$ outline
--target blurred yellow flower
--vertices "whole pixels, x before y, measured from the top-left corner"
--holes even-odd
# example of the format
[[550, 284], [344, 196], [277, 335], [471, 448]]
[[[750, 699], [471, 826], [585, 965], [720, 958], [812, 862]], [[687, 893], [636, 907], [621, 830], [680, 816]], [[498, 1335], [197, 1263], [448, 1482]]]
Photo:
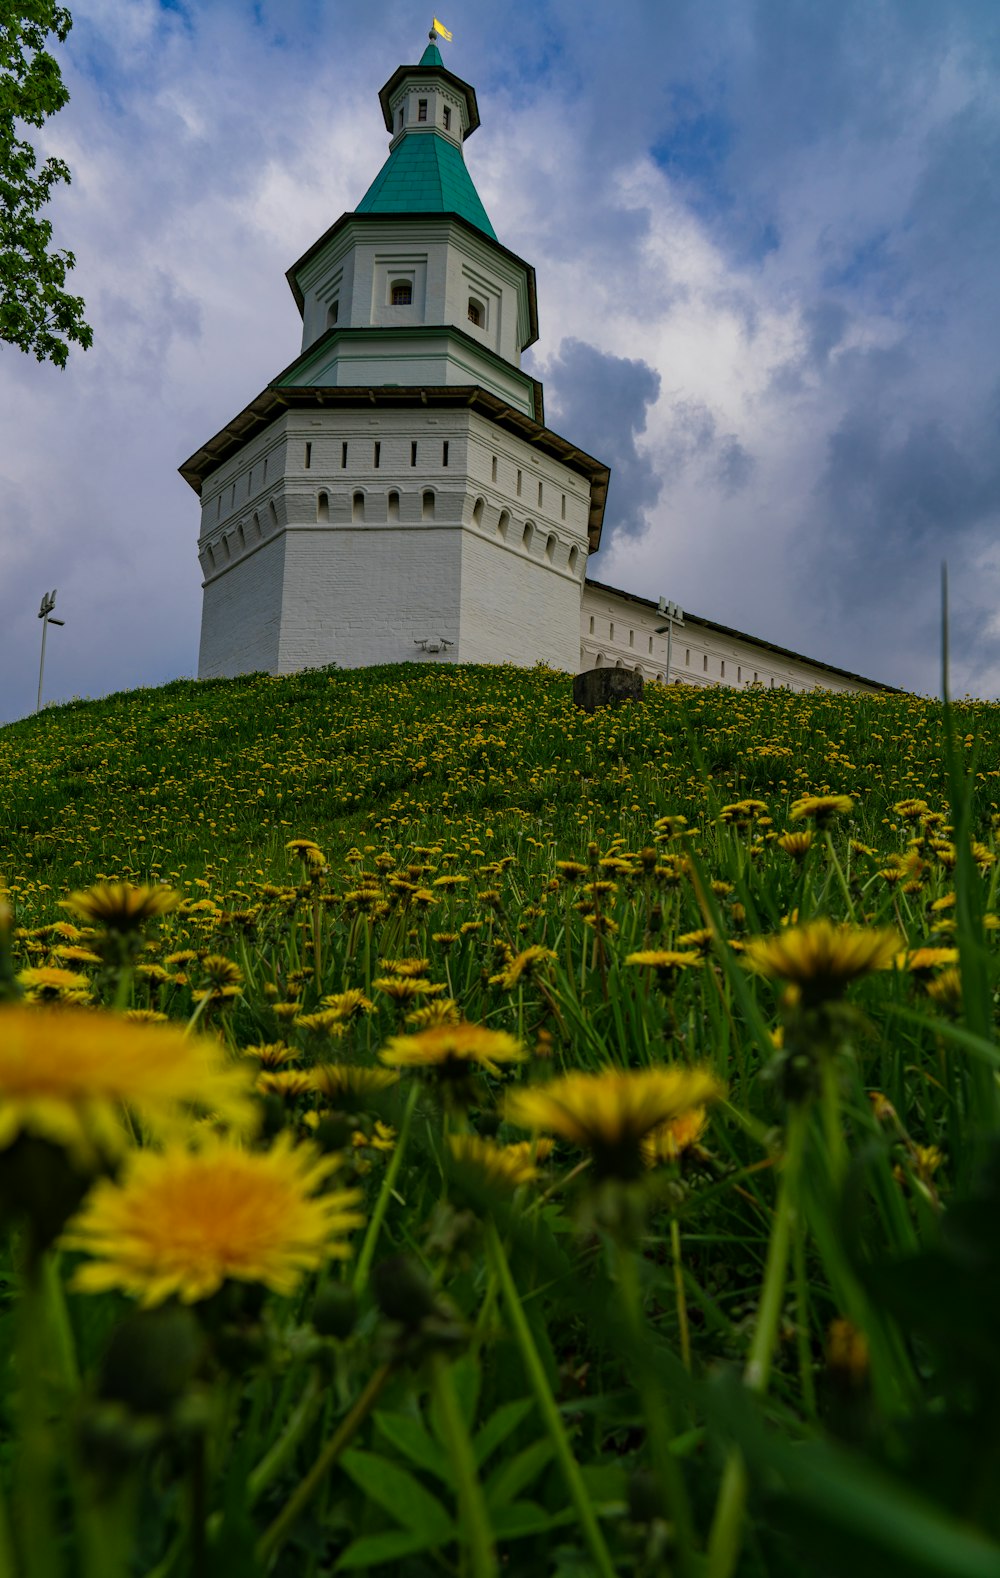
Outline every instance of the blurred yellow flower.
[[751, 939], [746, 942], [743, 957], [748, 968], [760, 974], [788, 982], [799, 988], [806, 1007], [840, 996], [851, 981], [873, 971], [887, 968], [893, 964], [902, 946], [902, 939], [894, 929], [867, 929], [835, 924], [824, 918], [791, 928], [773, 936]]
[[92, 925], [122, 933], [134, 931], [150, 920], [167, 914], [177, 909], [181, 902], [181, 895], [165, 886], [133, 886], [127, 882], [97, 883], [86, 890], [73, 892], [61, 905]]
[[113, 1014], [66, 1006], [54, 1009], [11, 1006], [0, 1008], [0, 1150], [7, 1148], [22, 1133], [44, 1138], [68, 1150], [79, 1166], [88, 1168], [123, 1151], [129, 1141], [121, 1110], [127, 1106], [147, 1128], [160, 1135], [185, 1122], [193, 1110], [209, 1110], [235, 1129], [248, 1132], [256, 1126], [257, 1114], [251, 1095], [253, 1073], [248, 1064], [228, 1060], [224, 1048], [214, 1040], [188, 1037], [182, 1026], [139, 1024]]
[[516, 1038], [506, 1032], [490, 1030], [480, 1025], [461, 1022], [455, 1024], [437, 1025], [410, 1035], [394, 1036], [378, 1054], [382, 1062], [394, 1067], [433, 1069], [443, 1077], [468, 1073], [470, 1066], [477, 1066], [493, 1074], [499, 1074], [501, 1065], [523, 1061], [527, 1056], [526, 1050]]

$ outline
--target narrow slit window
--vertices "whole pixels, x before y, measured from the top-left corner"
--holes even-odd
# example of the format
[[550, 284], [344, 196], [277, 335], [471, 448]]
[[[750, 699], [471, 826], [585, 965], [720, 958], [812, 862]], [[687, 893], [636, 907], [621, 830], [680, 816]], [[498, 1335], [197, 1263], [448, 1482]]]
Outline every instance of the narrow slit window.
[[720, 660], [720, 677], [725, 678], [725, 660]]
[[690, 649], [685, 649], [685, 667], [690, 667]]
[[742, 675], [741, 666], [738, 666], [737, 673], [737, 682], [741, 684]]
[[651, 635], [648, 639], [648, 653], [652, 655], [653, 649], [653, 639]]
[[517, 496], [521, 496], [522, 492], [522, 471], [518, 468], [516, 475], [516, 492]]
[[566, 518], [566, 496], [564, 492], [561, 496], [561, 517], [564, 521]]
[[267, 473], [267, 468], [268, 458], [269, 457], [265, 456], [263, 464], [262, 480], [262, 484], [266, 481]]
[[339, 300], [335, 300], [329, 305], [327, 316], [327, 328], [332, 327], [337, 324], [339, 317]]
[[428, 101], [425, 99], [418, 99], [418, 122], [426, 122], [428, 118]]
[[449, 464], [449, 441], [445, 440], [442, 444], [442, 466], [446, 468]]
[[554, 534], [550, 534], [546, 539], [545, 550], [546, 559], [550, 562], [554, 561], [556, 542], [556, 538]]
[[417, 464], [417, 454], [418, 446], [416, 441], [411, 441], [410, 452], [410, 463], [411, 467], [415, 467]]
[[578, 569], [579, 555], [578, 549], [575, 544], [570, 551], [568, 562], [568, 567], [571, 573], [576, 574]]
[[542, 481], [538, 481], [538, 494], [537, 499], [538, 507], [541, 508], [543, 503], [543, 485]]
[[450, 107], [445, 106], [443, 109], [443, 122], [445, 130], [451, 130], [451, 120], [452, 112]]
[[365, 517], [365, 496], [361, 491], [357, 491], [353, 494], [352, 501], [352, 521], [363, 521]]
[[306, 442], [305, 447], [305, 459], [304, 461], [305, 469], [311, 469], [312, 449], [312, 442]]
[[609, 626], [609, 640], [614, 641], [615, 637], [615, 627], [612, 621]]
[[341, 455], [341, 469], [346, 469], [348, 462], [348, 442], [342, 442]]
[[707, 654], [703, 656], [703, 672], [708, 673], [708, 658]]
[[589, 633], [594, 635], [595, 625], [595, 621], [594, 616], [590, 616], [589, 621]]
[[404, 111], [401, 106], [398, 112], [398, 129], [401, 130], [404, 123]]
[[329, 497], [326, 492], [320, 492], [317, 496], [317, 521], [322, 522], [329, 522], [330, 516]]
[[481, 497], [476, 499], [473, 509], [473, 521], [475, 525], [481, 527], [483, 522], [485, 506], [485, 500]]
[[387, 502], [387, 515], [389, 521], [398, 521], [400, 517], [400, 504], [399, 493], [395, 491], [389, 491]]
[[491, 475], [491, 479], [494, 483], [497, 481], [498, 471], [498, 461], [495, 455], [492, 458]]
[[381, 445], [380, 441], [374, 441], [373, 467], [376, 469], [380, 468]]

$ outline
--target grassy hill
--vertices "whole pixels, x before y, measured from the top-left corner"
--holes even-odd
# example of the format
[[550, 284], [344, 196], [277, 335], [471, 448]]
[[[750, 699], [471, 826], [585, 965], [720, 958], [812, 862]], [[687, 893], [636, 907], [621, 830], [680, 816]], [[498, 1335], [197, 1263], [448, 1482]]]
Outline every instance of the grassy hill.
[[[8, 1244], [0, 1336], [20, 1352], [21, 1399], [51, 1422], [0, 1475], [0, 1558], [44, 1545], [46, 1578], [63, 1562], [93, 1574], [393, 1572], [569, 1574], [990, 1574], [1000, 1572], [1000, 1519], [990, 1487], [1000, 1440], [997, 1276], [996, 830], [1000, 797], [1000, 709], [911, 698], [650, 687], [643, 702], [587, 717], [574, 709], [569, 678], [543, 670], [411, 666], [169, 686], [51, 709], [0, 734], [0, 1208], [21, 1225]], [[251, 1100], [259, 1136], [238, 1153], [294, 1194], [282, 1157], [334, 1153], [358, 1219], [344, 1263], [302, 1249], [294, 1278], [233, 1269], [210, 1294], [188, 1266], [169, 1299], [84, 1212], [59, 1258], [30, 1250], [38, 1178], [27, 1188], [20, 1146], [69, 1144], [46, 1102], [102, 1037], [141, 1062], [185, 1028], [206, 1072], [184, 1132], [200, 1157], [214, 1126]], [[107, 1172], [90, 1197], [108, 1211], [161, 1156], [185, 1167], [138, 1104], [112, 1163], [95, 1137], [68, 1147], [70, 1173]], [[140, 1382], [159, 1344], [196, 1355], [163, 1393]], [[61, 1100], [88, 1136], [95, 1094]], [[294, 1202], [274, 1215], [273, 1233], [313, 1208]], [[0, 1423], [11, 1433], [17, 1409], [0, 1391]], [[230, 1218], [204, 1204], [198, 1232]], [[159, 1308], [123, 1321], [129, 1298]], [[39, 1357], [47, 1331], [62, 1368]]]

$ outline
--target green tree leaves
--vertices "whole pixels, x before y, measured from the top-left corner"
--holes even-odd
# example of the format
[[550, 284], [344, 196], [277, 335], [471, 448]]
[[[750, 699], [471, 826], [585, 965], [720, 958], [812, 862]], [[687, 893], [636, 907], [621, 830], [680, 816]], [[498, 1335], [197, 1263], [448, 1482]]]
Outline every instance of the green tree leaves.
[[69, 11], [49, 0], [0, 0], [0, 307], [0, 339], [64, 368], [72, 341], [86, 348], [92, 344], [93, 332], [83, 318], [84, 300], [65, 291], [66, 274], [76, 265], [72, 251], [51, 249], [52, 223], [38, 216], [50, 197], [54, 186], [72, 180], [65, 161], [50, 156], [39, 168], [33, 144], [17, 134], [18, 122], [39, 128], [69, 100], [57, 63], [44, 47], [51, 33], [62, 43], [73, 25]]

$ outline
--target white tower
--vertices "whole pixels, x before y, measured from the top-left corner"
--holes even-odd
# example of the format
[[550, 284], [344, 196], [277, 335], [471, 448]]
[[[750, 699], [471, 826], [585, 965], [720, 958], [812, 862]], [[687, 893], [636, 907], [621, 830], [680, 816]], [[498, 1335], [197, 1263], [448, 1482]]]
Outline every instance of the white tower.
[[252, 403], [179, 469], [202, 499], [199, 556], [205, 576], [199, 675], [204, 677], [260, 670], [282, 673], [335, 662], [345, 667], [413, 659], [547, 664], [575, 672], [580, 658], [580, 607], [587, 555], [598, 546], [609, 474], [606, 467], [545, 427], [541, 384], [520, 369], [520, 353], [538, 338], [534, 270], [498, 241], [464, 163], [463, 144], [480, 123], [474, 90], [444, 67], [433, 33], [419, 65], [399, 67], [379, 94], [390, 143], [388, 159], [354, 213], [344, 214], [287, 273], [304, 322], [301, 354]]

